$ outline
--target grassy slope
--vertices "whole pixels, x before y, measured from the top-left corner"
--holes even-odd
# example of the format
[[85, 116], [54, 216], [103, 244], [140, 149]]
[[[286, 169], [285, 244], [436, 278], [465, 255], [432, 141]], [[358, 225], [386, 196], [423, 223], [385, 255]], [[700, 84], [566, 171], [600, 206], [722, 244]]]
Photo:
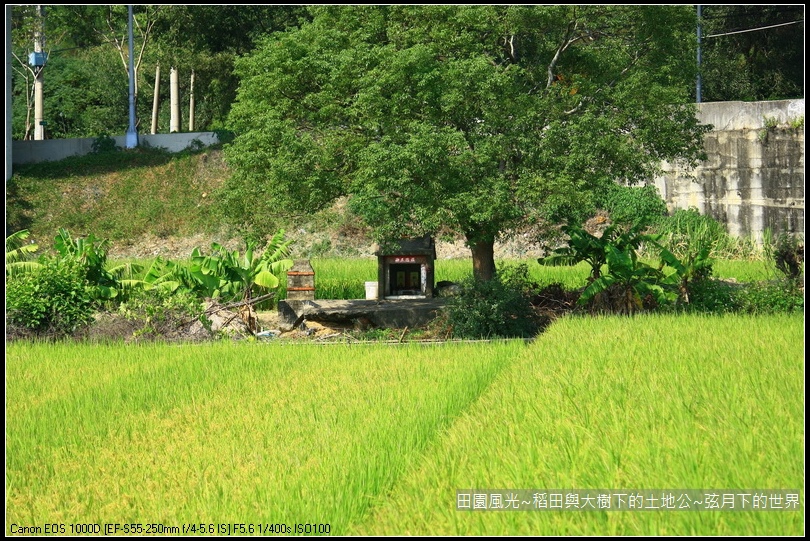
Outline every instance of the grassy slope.
[[[152, 149], [140, 149], [66, 159], [61, 161], [15, 167], [6, 191], [6, 235], [24, 228], [32, 232], [31, 238], [44, 249], [49, 249], [59, 228], [64, 227], [75, 237], [91, 234], [111, 241], [110, 256], [115, 259], [151, 259], [156, 255], [179, 259], [187, 257], [196, 245], [207, 249], [213, 240], [235, 249], [243, 247], [243, 242], [223, 218], [220, 190], [230, 174], [221, 149], [214, 147], [195, 153], [189, 152], [174, 154]], [[366, 230], [344, 214], [340, 202], [336, 206], [291, 224], [281, 220], [274, 227], [287, 230], [287, 238], [294, 240], [294, 250], [305, 257], [328, 254], [351, 257], [367, 250], [371, 243]]]
[[29, 228], [34, 239], [47, 247], [60, 227], [66, 228], [75, 236], [92, 234], [116, 243], [126, 242], [150, 235], [160, 238], [188, 235], [201, 231], [210, 231], [216, 222], [212, 195], [221, 186], [228, 174], [220, 150], [210, 149], [198, 154], [170, 154], [160, 151], [143, 149], [72, 158], [60, 161], [16, 167], [6, 193], [6, 232]]
[[[47, 251], [60, 227], [64, 227], [75, 237], [93, 235], [111, 241], [110, 256], [114, 259], [153, 259], [156, 254], [179, 260], [187, 257], [196, 245], [207, 249], [214, 240], [234, 249], [242, 247], [242, 242], [225, 223], [222, 211], [223, 200], [219, 191], [230, 174], [221, 149], [213, 147], [201, 151], [172, 154], [159, 150], [142, 148], [15, 167], [6, 190], [6, 235], [24, 228], [31, 231], [31, 239]], [[345, 201], [338, 201], [335, 206], [307, 217], [279, 221], [274, 227], [286, 230], [296, 257], [371, 257], [373, 250], [369, 231], [345, 211]], [[440, 258], [470, 258], [469, 250], [460, 244], [442, 243]], [[521, 253], [534, 247], [514, 240], [496, 256], [500, 259], [521, 258]]]

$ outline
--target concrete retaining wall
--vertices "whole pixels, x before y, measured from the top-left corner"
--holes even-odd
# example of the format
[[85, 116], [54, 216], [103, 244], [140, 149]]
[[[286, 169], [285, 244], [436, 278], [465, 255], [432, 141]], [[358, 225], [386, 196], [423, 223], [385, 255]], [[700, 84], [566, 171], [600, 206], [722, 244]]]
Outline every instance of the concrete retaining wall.
[[664, 164], [664, 174], [656, 179], [656, 185], [670, 210], [695, 207], [703, 214], [709, 214], [726, 225], [730, 234], [737, 236], [750, 236], [760, 243], [766, 228], [777, 234], [781, 232], [804, 234], [804, 127], [796, 128], [791, 126], [804, 117], [804, 100], [786, 100], [769, 102], [726, 102], [699, 104], [699, 118], [702, 123], [714, 125], [714, 130], [707, 134], [704, 145], [709, 158], [692, 172], [672, 164]]
[[[16, 165], [60, 160], [68, 157], [85, 155], [91, 153], [94, 138], [78, 138], [74, 139], [53, 139], [38, 141], [13, 141], [12, 148], [12, 163]], [[210, 146], [219, 142], [217, 135], [211, 132], [192, 132], [190, 133], [158, 134], [152, 135], [139, 135], [139, 145], [148, 146], [154, 148], [163, 148], [171, 152], [179, 152], [193, 146], [195, 140], [204, 146]], [[126, 144], [126, 135], [112, 136], [117, 146], [124, 148]]]

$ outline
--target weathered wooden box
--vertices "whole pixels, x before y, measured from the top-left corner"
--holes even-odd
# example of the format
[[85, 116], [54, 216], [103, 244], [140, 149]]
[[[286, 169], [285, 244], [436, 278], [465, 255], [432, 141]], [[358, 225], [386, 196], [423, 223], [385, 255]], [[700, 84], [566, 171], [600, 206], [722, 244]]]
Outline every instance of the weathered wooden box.
[[289, 300], [313, 300], [315, 297], [315, 274], [308, 260], [296, 260], [293, 266], [287, 273], [287, 291], [286, 298]]

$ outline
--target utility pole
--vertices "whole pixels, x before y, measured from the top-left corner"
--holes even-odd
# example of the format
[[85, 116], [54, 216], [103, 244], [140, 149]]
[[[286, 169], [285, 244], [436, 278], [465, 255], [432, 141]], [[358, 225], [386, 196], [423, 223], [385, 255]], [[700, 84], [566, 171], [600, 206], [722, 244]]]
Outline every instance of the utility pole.
[[152, 117], [151, 132], [153, 135], [157, 133], [158, 123], [159, 99], [160, 65], [159, 67], [159, 63], [156, 67], [155, 82], [154, 86], [153, 103]]
[[129, 4], [128, 9], [129, 67], [129, 127], [126, 136], [126, 148], [130, 149], [138, 146], [138, 135], [136, 129], [135, 96], [134, 50], [133, 37], [133, 6]]
[[43, 92], [45, 55], [43, 51], [44, 43], [44, 8], [41, 4], [36, 6], [37, 20], [34, 35], [34, 52], [29, 61], [34, 71], [34, 140], [44, 140], [44, 131], [45, 127], [44, 116], [44, 103]]
[[12, 175], [12, 132], [12, 80], [11, 76], [12, 70], [12, 6], [7, 4], [5, 8], [5, 14], [6, 26], [5, 30], [6, 52], [6, 83], [5, 118], [6, 122], [5, 157], [6, 186]]
[[701, 26], [702, 12], [702, 6], [697, 4], [697, 67], [698, 71], [697, 75], [696, 96], [696, 102], [700, 104], [702, 99], [701, 92], [702, 94], [701, 65], [701, 46], [702, 30]]
[[172, 67], [170, 71], [170, 107], [171, 111], [170, 122], [170, 133], [175, 133], [180, 132], [180, 120], [179, 97], [179, 75], [177, 69]]

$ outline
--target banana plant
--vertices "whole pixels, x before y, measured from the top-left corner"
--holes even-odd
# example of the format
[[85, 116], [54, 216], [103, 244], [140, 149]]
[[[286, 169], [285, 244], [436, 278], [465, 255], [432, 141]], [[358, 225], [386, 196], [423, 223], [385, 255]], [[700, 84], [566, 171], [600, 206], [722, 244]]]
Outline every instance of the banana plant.
[[638, 260], [635, 249], [629, 246], [620, 247], [610, 245], [606, 246], [606, 257], [608, 268], [607, 273], [591, 282], [582, 293], [578, 302], [584, 305], [596, 300], [602, 295], [610, 291], [617, 293], [617, 298], [611, 299], [611, 309], [621, 313], [632, 314], [643, 308], [643, 299], [650, 298], [659, 304], [673, 302], [677, 295], [668, 287], [670, 281], [667, 275], [661, 270], [648, 265]]
[[689, 287], [693, 282], [710, 277], [712, 273], [713, 261], [710, 257], [712, 245], [705, 245], [696, 252], [690, 253], [682, 260], [678, 259], [672, 252], [665, 248], [661, 249], [660, 257], [663, 263], [675, 270], [670, 275], [670, 281], [676, 283], [678, 289], [680, 300], [684, 303], [689, 304]]
[[212, 243], [210, 253], [206, 254], [198, 247], [194, 248], [188, 262], [183, 264], [157, 258], [146, 272], [143, 281], [147, 287], [157, 287], [173, 292], [179, 289], [189, 290], [201, 297], [217, 299], [226, 302], [242, 301], [249, 305], [255, 293], [262, 293], [277, 288], [280, 284], [279, 275], [292, 267], [293, 261], [287, 258], [291, 241], [284, 240], [284, 230], [279, 230], [260, 252], [255, 241], [246, 240], [244, 254], [236, 250], [230, 251], [218, 243]]
[[588, 263], [591, 268], [588, 282], [591, 283], [601, 278], [604, 265], [608, 264], [609, 247], [613, 247], [621, 251], [628, 250], [634, 252], [645, 242], [657, 243], [659, 236], [642, 233], [647, 225], [640, 221], [627, 229], [618, 224], [614, 224], [606, 228], [600, 237], [593, 235], [580, 226], [570, 224], [563, 227], [563, 231], [568, 235], [569, 239], [567, 245], [556, 249], [547, 257], [538, 259], [538, 263], [545, 266], [573, 266], [583, 261]]
[[25, 241], [29, 238], [30, 234], [29, 230], [23, 229], [9, 235], [6, 239], [6, 276], [8, 278], [34, 270], [41, 267], [40, 263], [32, 259], [39, 247], [36, 243], [26, 243]]
[[54, 248], [62, 258], [72, 258], [78, 260], [85, 269], [88, 287], [94, 299], [103, 300], [109, 300], [117, 297], [121, 294], [127, 294], [133, 289], [140, 286], [141, 281], [131, 278], [143, 269], [139, 264], [126, 263], [112, 267], [107, 267], [107, 254], [110, 242], [106, 239], [100, 239], [91, 234], [84, 238], [73, 238], [66, 229], [60, 228], [54, 240]]
[[288, 258], [290, 241], [284, 239], [284, 231], [280, 230], [272, 238], [262, 252], [257, 251], [257, 242], [246, 239], [244, 255], [237, 250], [229, 251], [217, 243], [212, 243], [211, 255], [203, 255], [197, 247], [193, 252], [188, 272], [199, 284], [208, 296], [221, 298], [230, 301], [240, 300], [249, 303], [256, 292], [266, 292], [280, 285], [279, 275], [292, 267], [293, 261]]
[[170, 260], [164, 259], [159, 256], [154, 259], [146, 272], [142, 281], [144, 288], [149, 289], [154, 288], [163, 290], [169, 293], [173, 293], [180, 290], [196, 291], [196, 281], [190, 274], [185, 266]]

